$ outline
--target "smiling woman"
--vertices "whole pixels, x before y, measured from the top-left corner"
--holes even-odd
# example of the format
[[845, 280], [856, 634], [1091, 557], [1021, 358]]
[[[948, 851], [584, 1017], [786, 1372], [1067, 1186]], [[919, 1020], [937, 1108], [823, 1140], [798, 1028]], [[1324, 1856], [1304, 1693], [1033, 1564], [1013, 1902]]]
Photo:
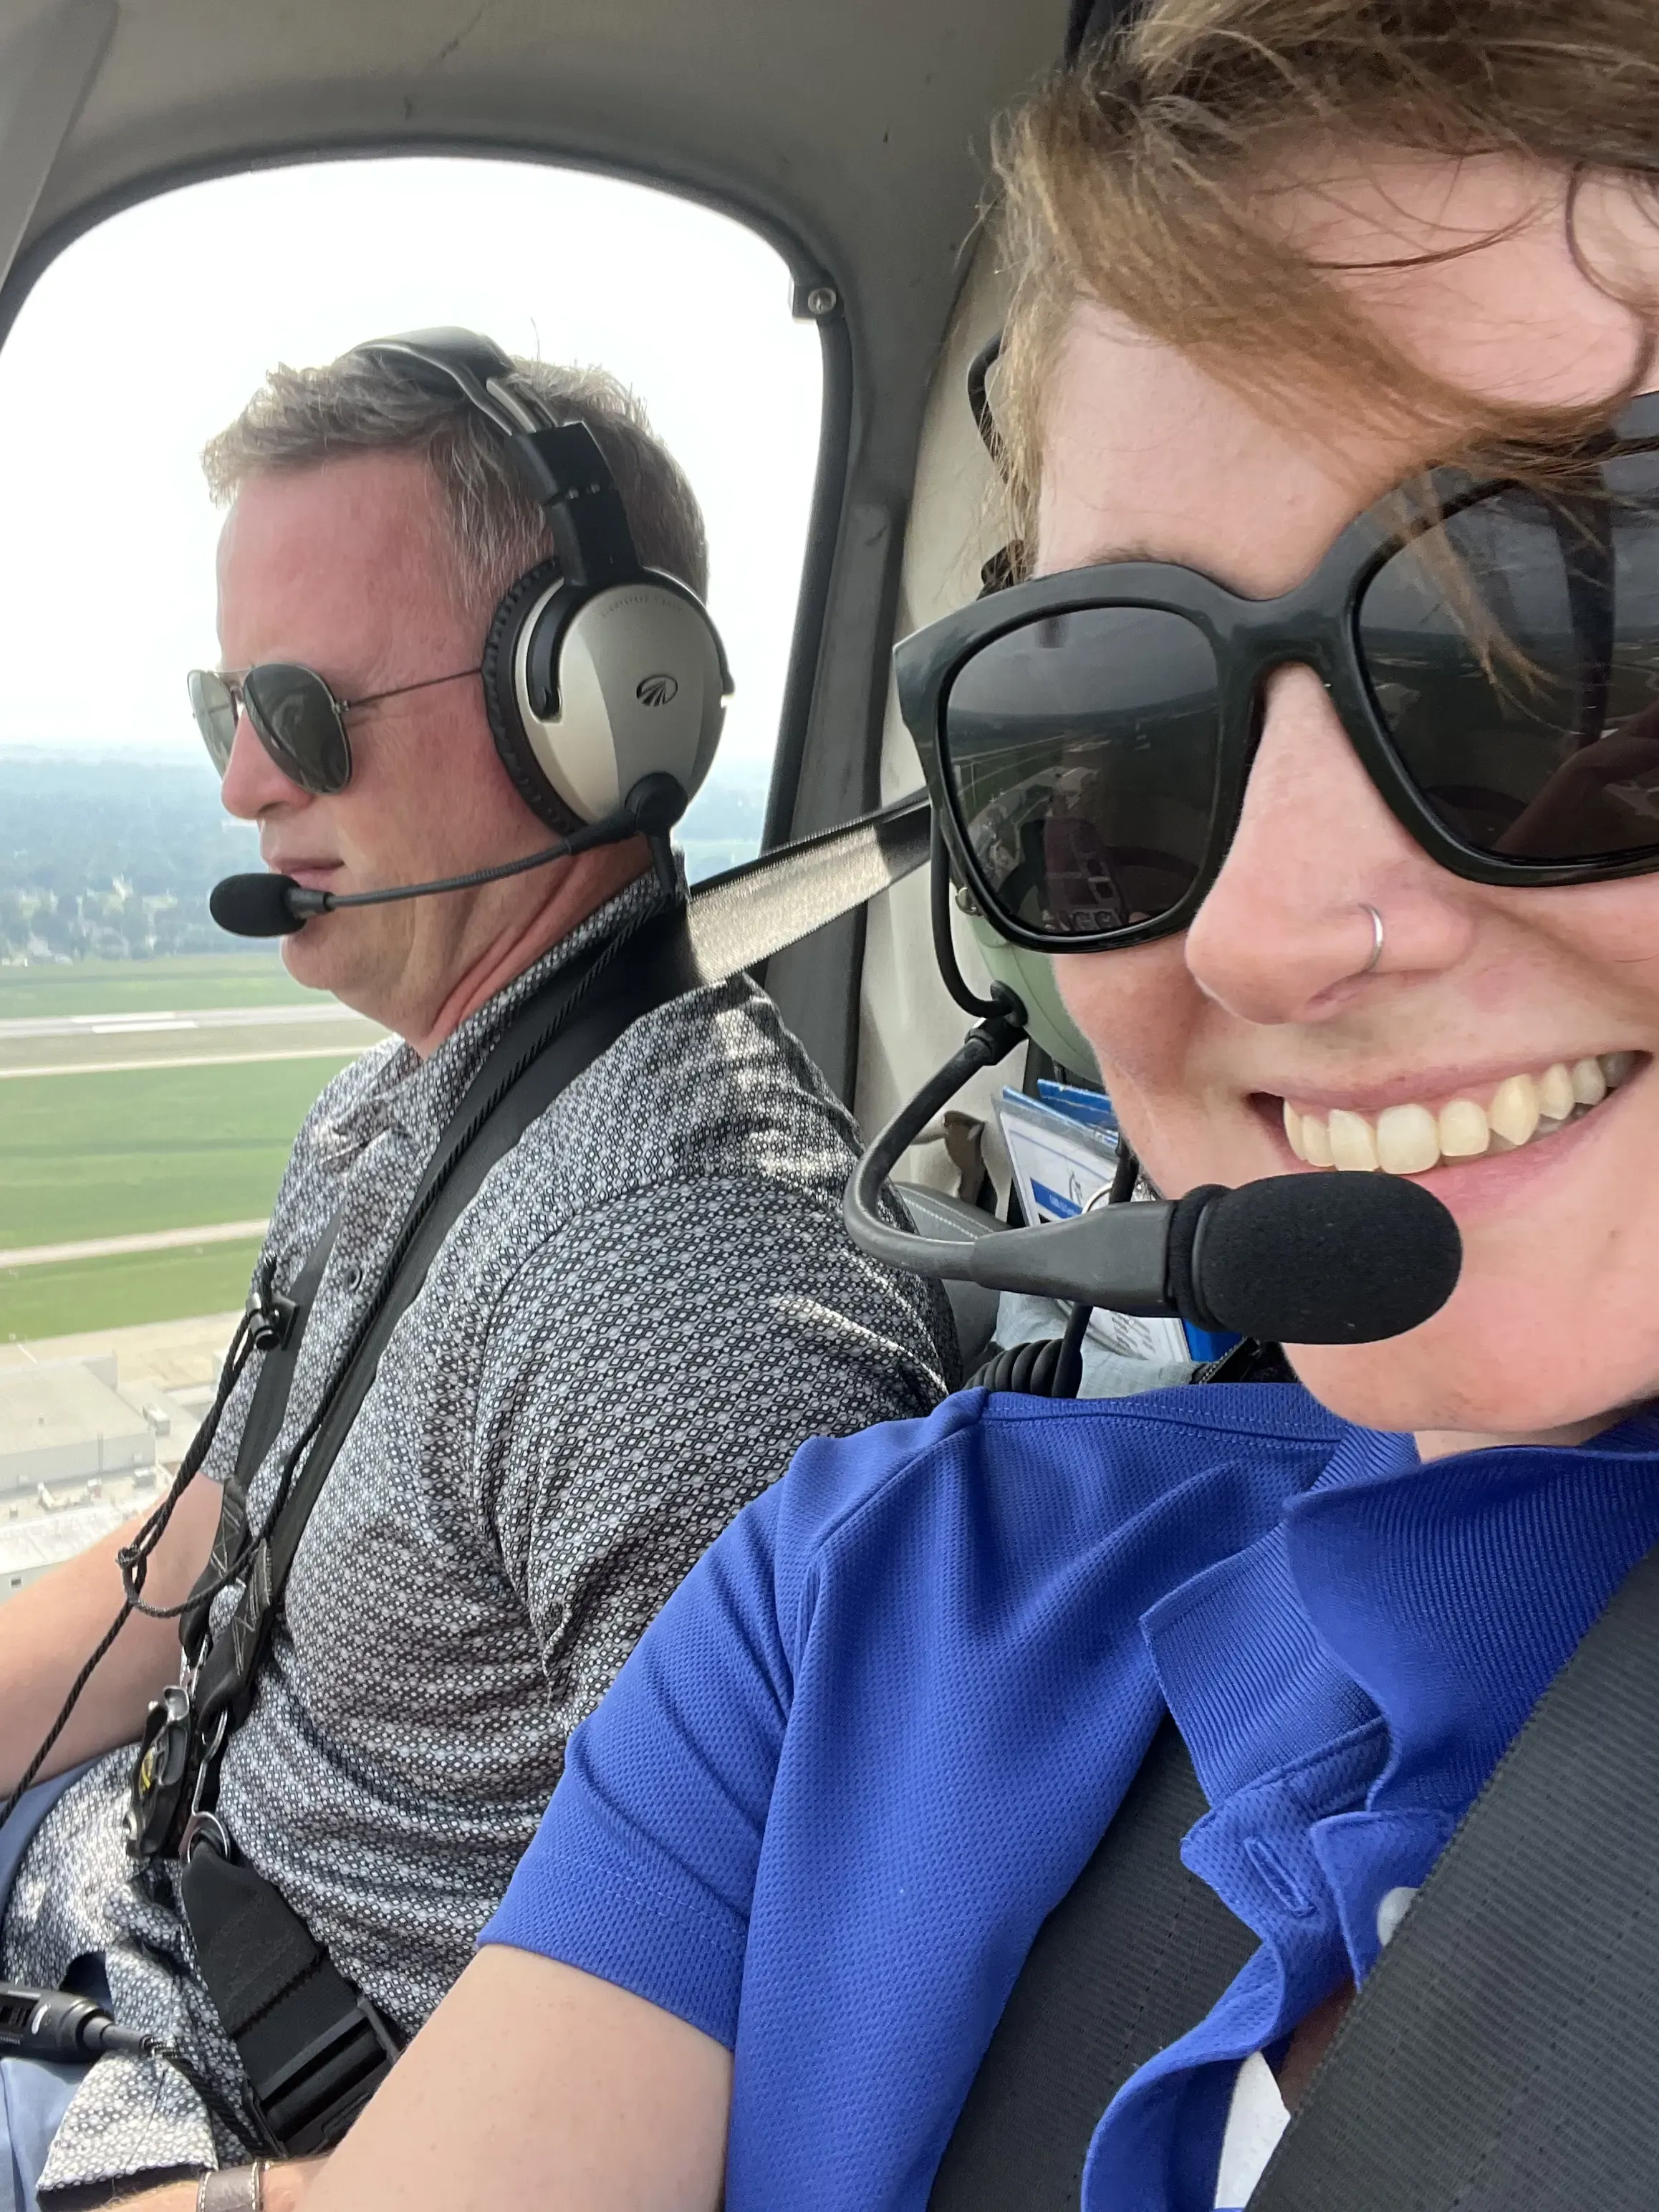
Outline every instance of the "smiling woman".
[[[1598, 717], [1588, 729], [1589, 619], [1552, 635], [1560, 680], [1523, 696], [1555, 725], [1536, 767], [1480, 696], [1449, 690], [1411, 754], [1360, 718], [1367, 696], [1330, 669], [1313, 614], [1321, 563], [1349, 521], [1437, 455], [1430, 435], [1358, 417], [1310, 380], [1295, 415], [1180, 348], [1151, 343], [1105, 303], [1080, 310], [1057, 343], [1048, 391], [1047, 463], [1034, 542], [1043, 570], [1072, 571], [1092, 559], [1107, 514], [1112, 532], [1283, 611], [1258, 686], [1248, 782], [1231, 788], [1186, 935], [1061, 962], [1061, 990], [1099, 1051], [1110, 1093], [1161, 1185], [1243, 1181], [1286, 1164], [1286, 1105], [1299, 1134], [1321, 1118], [1336, 1169], [1376, 1167], [1383, 1143], [1403, 1171], [1427, 1171], [1464, 1232], [1465, 1273], [1451, 1305], [1403, 1346], [1306, 1353], [1299, 1370], [1328, 1404], [1378, 1427], [1488, 1436], [1564, 1432], [1650, 1395], [1659, 1364], [1647, 1237], [1637, 1224], [1655, 1134], [1646, 1078], [1655, 1043], [1652, 963], [1659, 900], [1644, 768], [1626, 758], [1659, 638], [1612, 599]], [[1577, 602], [1595, 589], [1594, 549], [1650, 526], [1651, 493], [1571, 442], [1620, 416], [1646, 347], [1639, 317], [1595, 272], [1659, 289], [1659, 239], [1634, 192], [1607, 182], [1575, 195], [1547, 169], [1493, 157], [1449, 169], [1418, 155], [1377, 153], [1366, 176], [1276, 183], [1275, 222], [1340, 266], [1328, 281], [1384, 343], [1470, 394], [1455, 441], [1474, 447], [1495, 420], [1531, 422], [1535, 471], [1564, 478], [1553, 559]], [[1536, 863], [1449, 808], [1443, 793], [1468, 787], [1466, 757], [1496, 747], [1523, 807], [1533, 775], [1587, 771], [1607, 746], [1630, 828], [1601, 822], [1588, 848], [1555, 847]], [[1474, 572], [1489, 599], [1526, 592], [1517, 538], [1510, 565]], [[1469, 249], [1456, 268], [1434, 255], [1446, 235]], [[1469, 615], [1463, 652], [1478, 674], [1480, 635]], [[1558, 1133], [1539, 1142], [1543, 1082]], [[1535, 508], [1539, 495], [1514, 490], [1490, 499]], [[1385, 282], [1371, 274], [1388, 245], [1395, 256]], [[1650, 434], [1638, 407], [1620, 425]], [[1562, 1356], [1540, 1362], [1540, 1330]]]
[[[1659, 24], [1646, 1], [1152, 0], [1036, 98], [1004, 141], [1016, 295], [1000, 379], [1024, 580], [906, 641], [900, 690], [959, 870], [989, 927], [1048, 955], [1133, 1148], [1162, 1191], [1384, 1170], [1421, 1179], [1462, 1232], [1462, 1278], [1432, 1317], [1388, 1341], [1287, 1346], [1297, 1382], [1209, 1385], [1086, 1406], [964, 1393], [929, 1420], [811, 1448], [684, 1583], [586, 1729], [484, 1947], [319, 2184], [316, 2212], [482, 2207], [569, 2175], [560, 2208], [759, 2212], [780, 2206], [1235, 2212], [1243, 2205], [1638, 2205], [1653, 2194], [1647, 2057], [1602, 1983], [1649, 1885], [1650, 1800], [1620, 1805], [1634, 1840], [1581, 1966], [1561, 1977], [1510, 1894], [1534, 1873], [1510, 1830], [1467, 1888], [1413, 1902], [1518, 1730], [1659, 1534], [1659, 781], [1650, 705], [1659, 678], [1649, 550], [1659, 523], [1659, 248], [1651, 146]], [[1546, 1823], [1592, 1887], [1606, 1842], [1557, 1768]], [[1652, 1710], [1626, 1715], [1640, 1757], [1595, 1779], [1616, 1800], [1652, 1771]], [[1428, 2138], [1434, 2185], [1378, 2186], [1377, 2162]], [[523, 2024], [504, 2063], [487, 2034], [503, 2015]]]

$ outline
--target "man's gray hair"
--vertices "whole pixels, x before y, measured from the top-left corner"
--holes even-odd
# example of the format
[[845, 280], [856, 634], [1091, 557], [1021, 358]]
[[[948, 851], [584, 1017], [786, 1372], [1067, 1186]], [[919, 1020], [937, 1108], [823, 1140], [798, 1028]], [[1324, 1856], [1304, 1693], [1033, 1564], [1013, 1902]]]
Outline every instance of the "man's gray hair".
[[[485, 622], [507, 586], [551, 553], [551, 541], [544, 514], [526, 488], [501, 434], [459, 395], [431, 391], [386, 358], [354, 351], [322, 368], [276, 367], [234, 422], [207, 444], [202, 463], [216, 501], [228, 505], [249, 477], [306, 469], [356, 453], [403, 450], [424, 456], [441, 489], [452, 526], [451, 562], [462, 603]], [[700, 508], [684, 472], [652, 431], [642, 404], [610, 373], [514, 358], [513, 381], [533, 390], [558, 421], [580, 420], [591, 428], [613, 471], [643, 564], [673, 575], [702, 597], [707, 588], [708, 547]]]

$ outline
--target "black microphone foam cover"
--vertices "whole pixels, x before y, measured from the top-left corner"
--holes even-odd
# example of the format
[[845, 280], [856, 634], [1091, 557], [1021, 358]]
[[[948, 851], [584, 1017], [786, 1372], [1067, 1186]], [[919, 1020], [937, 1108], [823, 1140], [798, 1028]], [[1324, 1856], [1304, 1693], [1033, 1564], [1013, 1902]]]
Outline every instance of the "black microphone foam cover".
[[289, 894], [299, 887], [290, 877], [262, 872], [235, 875], [218, 882], [209, 896], [210, 911], [217, 926], [230, 933], [255, 939], [291, 934], [303, 926], [303, 918], [295, 915], [289, 903]]
[[1327, 1171], [1269, 1178], [1229, 1191], [1206, 1204], [1192, 1245], [1190, 1265], [1193, 1291], [1212, 1321], [1250, 1337], [1295, 1345], [1384, 1340], [1416, 1327], [1442, 1308], [1455, 1286], [1462, 1264], [1462, 1241], [1451, 1213], [1431, 1193], [1413, 1182], [1387, 1176]]

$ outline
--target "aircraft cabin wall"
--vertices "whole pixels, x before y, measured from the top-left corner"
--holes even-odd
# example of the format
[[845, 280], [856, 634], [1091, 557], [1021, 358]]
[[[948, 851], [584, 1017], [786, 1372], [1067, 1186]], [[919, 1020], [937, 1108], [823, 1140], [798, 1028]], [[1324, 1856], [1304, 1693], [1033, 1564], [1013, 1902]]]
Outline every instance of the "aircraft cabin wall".
[[[977, 595], [981, 564], [1003, 539], [1000, 489], [967, 398], [966, 372], [975, 354], [1001, 325], [1006, 287], [994, 263], [994, 241], [981, 234], [937, 362], [921, 431], [902, 562], [895, 635], [901, 638]], [[932, 948], [927, 873], [921, 870], [869, 906], [861, 984], [856, 1111], [864, 1131], [872, 1134], [958, 1046], [972, 1021], [950, 997], [938, 973]], [[879, 768], [882, 805], [916, 790], [923, 780], [917, 751], [901, 717], [890, 677]], [[1007, 1175], [990, 1105], [1011, 1072], [1008, 1065], [981, 1074], [957, 1097], [949, 1111], [984, 1123], [988, 1140], [987, 1164], [1005, 1199]], [[947, 1150], [942, 1118], [901, 1163], [901, 1176], [955, 1193], [961, 1189], [961, 1169]], [[953, 935], [963, 975], [982, 994], [989, 983], [980, 950], [952, 901]]]

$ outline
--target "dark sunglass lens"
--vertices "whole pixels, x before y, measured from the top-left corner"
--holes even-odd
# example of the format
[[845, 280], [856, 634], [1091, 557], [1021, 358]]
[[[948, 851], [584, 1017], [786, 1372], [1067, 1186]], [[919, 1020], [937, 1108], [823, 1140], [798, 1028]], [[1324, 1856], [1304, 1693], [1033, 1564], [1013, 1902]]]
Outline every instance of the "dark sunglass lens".
[[234, 744], [238, 712], [234, 696], [226, 680], [215, 672], [193, 671], [186, 679], [193, 716], [215, 769], [222, 780], [227, 772]]
[[297, 664], [264, 664], [250, 671], [244, 680], [244, 697], [252, 726], [278, 768], [308, 791], [324, 795], [343, 790], [349, 776], [349, 751], [333, 698], [320, 677]]
[[1158, 609], [1091, 608], [1038, 618], [991, 641], [960, 668], [944, 698], [940, 751], [959, 823], [1002, 915], [1053, 939], [1098, 935], [1155, 921], [1172, 912], [1193, 889], [1208, 844], [1216, 792], [1219, 720], [1216, 661], [1206, 635], [1186, 618]]
[[1359, 612], [1359, 647], [1373, 694], [1403, 766], [1443, 825], [1457, 841], [1484, 854], [1544, 865], [1626, 860], [1659, 854], [1659, 456], [1644, 454], [1609, 459], [1597, 495], [1547, 496], [1510, 489], [1475, 503], [1395, 554], [1368, 586]]

